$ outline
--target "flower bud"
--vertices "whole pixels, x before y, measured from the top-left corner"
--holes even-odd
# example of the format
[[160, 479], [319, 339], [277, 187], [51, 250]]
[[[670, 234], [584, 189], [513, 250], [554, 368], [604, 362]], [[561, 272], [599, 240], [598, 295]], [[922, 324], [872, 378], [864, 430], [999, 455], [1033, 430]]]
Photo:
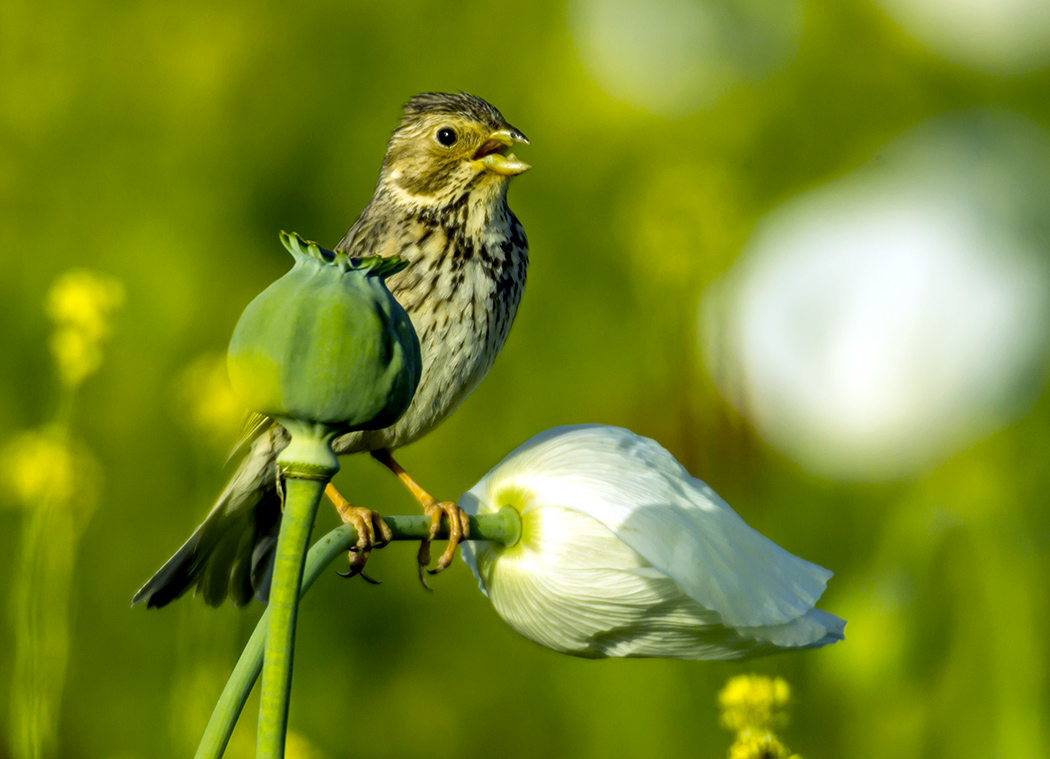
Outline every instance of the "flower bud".
[[296, 261], [292, 269], [249, 303], [234, 331], [228, 351], [228, 365], [232, 387], [247, 407], [264, 415], [360, 429], [382, 428], [393, 424], [407, 409], [421, 376], [420, 346], [409, 317], [388, 290], [383, 279], [408, 265], [400, 257], [349, 258], [345, 252], [327, 252], [295, 235], [281, 234], [282, 241]]
[[791, 554], [749, 527], [715, 492], [687, 472], [662, 446], [625, 429], [600, 425], [555, 428], [539, 434], [511, 453], [460, 499], [459, 505], [470, 514], [490, 513], [509, 505], [521, 514], [521, 539], [511, 547], [493, 543], [463, 544], [461, 552], [500, 615], [520, 634], [557, 651], [584, 657], [665, 657], [689, 659], [731, 659], [765, 654], [785, 649], [820, 647], [842, 639], [845, 621], [814, 607], [832, 573]]

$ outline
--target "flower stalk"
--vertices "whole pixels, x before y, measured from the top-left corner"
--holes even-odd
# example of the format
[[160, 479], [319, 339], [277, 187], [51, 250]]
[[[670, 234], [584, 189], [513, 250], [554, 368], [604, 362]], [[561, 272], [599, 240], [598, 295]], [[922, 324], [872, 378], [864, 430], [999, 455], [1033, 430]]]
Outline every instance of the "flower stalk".
[[49, 341], [58, 380], [56, 411], [50, 423], [18, 435], [0, 445], [0, 474], [8, 486], [6, 494], [24, 510], [21, 541], [10, 584], [12, 605], [10, 611], [13, 662], [10, 692], [10, 752], [13, 759], [37, 759], [57, 754], [59, 714], [68, 661], [72, 579], [80, 537], [91, 516], [95, 504], [101, 473], [98, 463], [74, 438], [72, 429], [76, 394], [83, 381], [99, 369], [103, 356], [102, 347], [110, 332], [112, 316], [123, 300], [123, 287], [117, 279], [85, 270], [67, 271], [48, 291], [46, 306], [55, 328]]
[[323, 479], [298, 477], [294, 472], [285, 474], [285, 506], [277, 548], [270, 602], [271, 610], [265, 651], [256, 754], [263, 759], [281, 759], [284, 755], [284, 745], [287, 727], [298, 603], [305, 554], [319, 502], [330, 476]]
[[[231, 737], [238, 718], [263, 667], [264, 651], [272, 605], [271, 601], [246, 645], [218, 701], [203, 735], [194, 759], [220, 759]], [[303, 572], [299, 597], [305, 595], [326, 568], [339, 556], [356, 544], [358, 536], [353, 525], [346, 524], [332, 530], [314, 544], [308, 553]], [[512, 546], [520, 535], [520, 518], [512, 508], [505, 508], [496, 513], [470, 518], [470, 540], [487, 541]], [[383, 517], [393, 535], [392, 540], [420, 540], [427, 537], [431, 520], [425, 515]], [[448, 525], [445, 519], [437, 539], [447, 539]]]
[[288, 419], [281, 419], [292, 436], [292, 441], [278, 459], [284, 498], [281, 528], [277, 545], [269, 607], [269, 621], [265, 649], [257, 740], [257, 756], [263, 759], [282, 759], [287, 729], [297, 614], [305, 558], [318, 506], [327, 484], [339, 469], [338, 461], [331, 449], [331, 442], [339, 429], [323, 424], [309, 424]]

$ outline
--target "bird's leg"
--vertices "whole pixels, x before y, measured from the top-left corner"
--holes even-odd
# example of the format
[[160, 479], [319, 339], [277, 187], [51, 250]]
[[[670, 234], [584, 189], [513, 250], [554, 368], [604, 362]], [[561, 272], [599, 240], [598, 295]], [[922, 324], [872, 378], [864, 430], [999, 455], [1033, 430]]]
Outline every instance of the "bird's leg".
[[446, 569], [452, 562], [456, 549], [460, 542], [469, 536], [469, 519], [465, 512], [454, 502], [439, 502], [419, 485], [396, 461], [387, 449], [372, 451], [372, 456], [395, 474], [421, 504], [425, 515], [431, 517], [431, 522], [428, 537], [422, 541], [418, 555], [419, 575], [421, 583], [429, 589], [425, 579], [424, 571], [430, 561], [430, 544], [437, 537], [443, 516], [447, 517], [449, 522], [449, 534], [447, 547], [433, 570], [427, 570], [431, 574], [436, 574]]
[[392, 538], [391, 530], [377, 512], [367, 508], [354, 506], [329, 482], [326, 487], [325, 493], [332, 502], [344, 524], [349, 523], [354, 525], [358, 535], [358, 542], [349, 552], [350, 567], [348, 572], [338, 574], [348, 578], [359, 574], [363, 579], [373, 584], [379, 583], [362, 572], [373, 548], [381, 548], [387, 545]]

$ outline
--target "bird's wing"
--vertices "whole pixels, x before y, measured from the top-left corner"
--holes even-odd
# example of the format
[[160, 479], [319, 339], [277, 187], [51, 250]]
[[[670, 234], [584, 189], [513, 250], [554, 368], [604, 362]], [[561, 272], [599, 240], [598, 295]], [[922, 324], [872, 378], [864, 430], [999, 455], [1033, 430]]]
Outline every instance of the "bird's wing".
[[255, 412], [250, 411], [246, 414], [239, 438], [225, 462], [227, 466], [233, 460], [246, 454], [256, 439], [273, 424], [273, 420], [268, 416]]

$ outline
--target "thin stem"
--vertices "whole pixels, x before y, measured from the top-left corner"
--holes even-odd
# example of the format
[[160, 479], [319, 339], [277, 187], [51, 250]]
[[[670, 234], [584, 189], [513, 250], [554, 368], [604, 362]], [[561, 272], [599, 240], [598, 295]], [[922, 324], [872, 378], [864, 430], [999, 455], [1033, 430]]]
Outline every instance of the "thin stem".
[[[231, 737], [244, 705], [262, 669], [264, 648], [270, 612], [269, 607], [261, 617], [252, 635], [246, 645], [214, 709], [194, 759], [220, 759]], [[303, 575], [300, 597], [304, 595], [332, 562], [357, 542], [356, 529], [348, 524], [334, 529], [316, 542], [309, 552]], [[516, 513], [508, 507], [497, 513], [470, 518], [470, 539], [490, 541], [510, 545], [517, 541], [521, 523]], [[428, 535], [430, 519], [424, 515], [383, 517], [393, 534], [393, 540], [421, 540]], [[437, 539], [447, 539], [448, 524], [445, 519]]]
[[[57, 753], [57, 726], [68, 662], [69, 636], [69, 597], [76, 550], [81, 532], [90, 514], [69, 503], [54, 488], [52, 483], [37, 501], [26, 504], [20, 547], [11, 582], [12, 591], [11, 622], [14, 654], [10, 689], [11, 751], [15, 759], [36, 759]], [[54, 421], [42, 432], [64, 453], [65, 463], [51, 462], [53, 466], [73, 467], [73, 457], [69, 447], [75, 388], [62, 386]], [[65, 476], [74, 477], [70, 470]]]
[[320, 479], [306, 479], [290, 476], [284, 480], [284, 508], [276, 551], [273, 577], [269, 601], [269, 624], [266, 638], [257, 740], [257, 758], [262, 759], [283, 759], [289, 707], [297, 615], [304, 560], [318, 505], [330, 476]]

